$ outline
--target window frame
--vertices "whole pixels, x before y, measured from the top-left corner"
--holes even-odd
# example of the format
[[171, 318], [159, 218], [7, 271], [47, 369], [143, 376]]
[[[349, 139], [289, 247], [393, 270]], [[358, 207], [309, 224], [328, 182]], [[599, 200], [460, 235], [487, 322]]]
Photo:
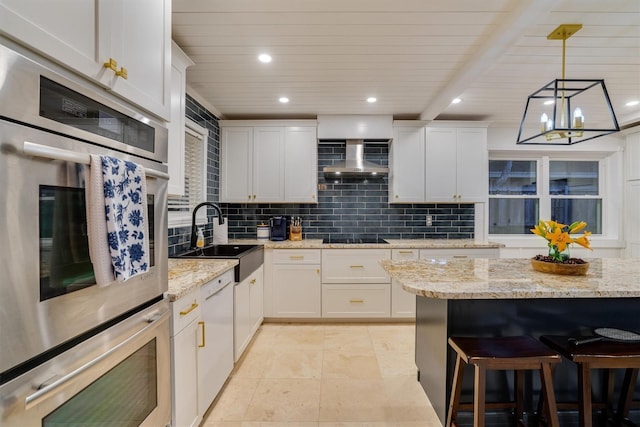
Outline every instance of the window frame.
[[[621, 195], [609, 194], [615, 190], [616, 170], [620, 165], [620, 153], [602, 152], [590, 152], [570, 153], [566, 152], [550, 153], [538, 153], [532, 152], [522, 153], [501, 151], [489, 152], [488, 161], [497, 160], [520, 160], [537, 161], [538, 182], [536, 195], [493, 195], [488, 193], [488, 198], [529, 198], [536, 197], [539, 201], [539, 210], [538, 214], [540, 219], [549, 219], [551, 212], [551, 198], [570, 198], [581, 199], [598, 198], [602, 200], [602, 234], [592, 235], [592, 241], [618, 240], [621, 235], [622, 217], [616, 218], [616, 201]], [[549, 194], [550, 161], [598, 161], [598, 195], [553, 196]], [[532, 234], [489, 234], [489, 227], [490, 215], [487, 207], [487, 236], [489, 240], [510, 246], [514, 244], [522, 247], [539, 246], [539, 237]]]
[[[205, 127], [201, 126], [187, 117], [185, 120], [185, 134], [189, 133], [202, 141], [202, 184], [202, 194], [206, 199], [207, 181], [207, 165], [208, 143], [208, 131]], [[192, 218], [192, 211], [195, 206], [190, 206], [189, 211], [185, 212], [168, 211], [168, 227], [173, 228], [191, 226]], [[199, 223], [206, 222], [206, 209], [202, 209], [197, 213], [196, 222]], [[186, 144], [183, 144], [184, 149], [186, 150]]]

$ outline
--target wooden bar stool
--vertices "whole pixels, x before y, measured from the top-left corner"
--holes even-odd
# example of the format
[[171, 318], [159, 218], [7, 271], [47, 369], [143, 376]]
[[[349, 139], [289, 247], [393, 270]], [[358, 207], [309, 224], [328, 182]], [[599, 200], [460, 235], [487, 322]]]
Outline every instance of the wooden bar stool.
[[[594, 406], [592, 399], [592, 389], [591, 374], [593, 369], [608, 369], [621, 368], [625, 369], [625, 374], [620, 391], [620, 396], [614, 417], [615, 425], [621, 426], [623, 421], [628, 416], [640, 366], [640, 343], [605, 341], [600, 341], [576, 346], [571, 344], [568, 336], [543, 336], [539, 339], [552, 349], [558, 352], [577, 365], [578, 377], [578, 401], [579, 425], [585, 427], [592, 427], [592, 413]], [[611, 389], [605, 396], [605, 405], [609, 403]]]
[[[522, 398], [524, 371], [529, 370], [539, 370], [542, 389], [539, 398], [543, 400], [543, 410], [546, 414], [548, 425], [552, 427], [558, 427], [559, 423], [552, 380], [552, 365], [561, 362], [561, 356], [532, 337], [524, 336], [512, 337], [450, 337], [448, 343], [457, 354], [446, 426], [449, 427], [457, 425], [457, 416], [461, 407], [460, 398], [463, 381], [463, 372], [466, 365], [470, 364], [475, 366], [474, 397], [473, 407], [474, 417], [474, 427], [483, 427], [485, 423], [485, 413], [487, 406], [506, 408], [514, 408], [517, 422], [522, 424], [523, 408]], [[486, 404], [486, 370], [513, 370], [516, 374], [516, 381], [514, 393], [515, 402], [493, 404]]]

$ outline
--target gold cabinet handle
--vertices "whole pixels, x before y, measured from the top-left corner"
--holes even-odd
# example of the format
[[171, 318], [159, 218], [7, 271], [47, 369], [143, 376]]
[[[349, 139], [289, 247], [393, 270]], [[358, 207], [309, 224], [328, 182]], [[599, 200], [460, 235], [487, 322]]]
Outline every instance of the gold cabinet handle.
[[109, 61], [104, 63], [103, 64], [104, 68], [110, 69], [111, 70], [117, 73], [117, 62], [115, 59], [111, 58], [109, 58]]
[[399, 250], [398, 252], [401, 254], [413, 254], [413, 251], [409, 250]]
[[358, 268], [364, 268], [364, 266], [362, 265], [352, 265], [349, 267], [353, 269]]
[[256, 195], [254, 193], [253, 198], [254, 201], [256, 199]]
[[201, 326], [201, 331], [202, 335], [201, 344], [200, 344], [197, 346], [201, 348], [205, 347], [206, 344], [205, 339], [205, 322], [203, 321], [199, 321], [198, 324], [199, 325]]
[[316, 273], [319, 274], [320, 274], [320, 269], [316, 269]]
[[126, 68], [122, 67], [121, 66], [119, 70], [115, 72], [115, 74], [117, 77], [121, 77], [126, 80], [128, 77], [128, 73]]
[[364, 303], [364, 299], [350, 299], [350, 303]]
[[254, 285], [256, 283], [256, 279], [255, 278], [251, 280], [250, 283], [252, 285]]
[[460, 258], [465, 259], [469, 257], [466, 255], [454, 255], [453, 258]]
[[290, 258], [292, 260], [303, 260], [304, 258], [304, 256], [302, 255], [291, 255]]
[[186, 309], [188, 310], [181, 311], [178, 313], [182, 316], [184, 316], [188, 314], [198, 307], [198, 304], [196, 303], [192, 303], [190, 307], [190, 308]]
[[248, 200], [251, 200], [251, 195], [248, 195]]
[[399, 195], [396, 194], [395, 197], [397, 200], [399, 197]]

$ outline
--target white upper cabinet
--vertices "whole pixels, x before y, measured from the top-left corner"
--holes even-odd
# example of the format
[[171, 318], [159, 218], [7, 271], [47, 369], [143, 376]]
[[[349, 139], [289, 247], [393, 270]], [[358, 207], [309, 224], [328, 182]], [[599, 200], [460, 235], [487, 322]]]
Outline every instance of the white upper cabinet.
[[317, 203], [317, 150], [316, 127], [287, 127], [285, 130], [285, 140], [284, 191], [286, 200], [290, 202], [311, 203]]
[[465, 203], [486, 202], [488, 195], [488, 157], [486, 128], [474, 127], [432, 127], [428, 126], [426, 137], [426, 201], [431, 202]]
[[74, 71], [79, 73], [162, 119], [170, 120], [171, 33], [170, 22], [171, 0], [140, 0], [133, 2], [122, 0], [67, 0], [63, 2], [46, 2], [34, 0], [0, 0], [0, 27], [3, 34], [20, 42]]
[[404, 126], [397, 126], [394, 121], [394, 138], [390, 147], [389, 160], [390, 165], [389, 184], [389, 203], [397, 203], [425, 202], [425, 128], [419, 124]]
[[296, 203], [317, 203], [317, 146], [315, 126], [280, 126], [276, 125], [248, 126], [238, 125], [252, 122], [239, 121], [233, 122], [221, 121], [221, 201], [234, 203], [264, 203], [273, 202]]
[[171, 120], [168, 126], [168, 170], [170, 177], [168, 188], [168, 193], [172, 195], [184, 195], [185, 169], [185, 113], [186, 91], [186, 68], [194, 64], [175, 43], [172, 43], [172, 61], [171, 84]]

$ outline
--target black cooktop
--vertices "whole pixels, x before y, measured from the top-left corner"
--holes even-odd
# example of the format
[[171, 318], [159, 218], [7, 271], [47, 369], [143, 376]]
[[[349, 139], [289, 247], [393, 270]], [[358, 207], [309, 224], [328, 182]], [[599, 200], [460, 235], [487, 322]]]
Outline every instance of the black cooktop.
[[374, 236], [357, 236], [345, 237], [337, 236], [339, 237], [324, 238], [322, 243], [337, 244], [357, 244], [372, 243], [387, 244], [388, 242], [381, 238]]

